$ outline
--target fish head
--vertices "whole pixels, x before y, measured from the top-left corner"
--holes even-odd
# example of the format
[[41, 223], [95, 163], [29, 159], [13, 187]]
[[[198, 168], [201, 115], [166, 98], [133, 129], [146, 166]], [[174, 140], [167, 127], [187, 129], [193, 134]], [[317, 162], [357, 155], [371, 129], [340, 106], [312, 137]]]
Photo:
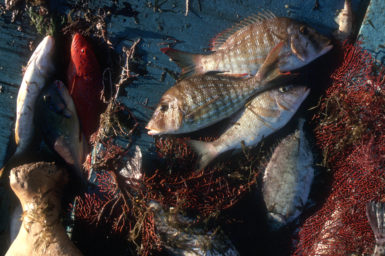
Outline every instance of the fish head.
[[37, 102], [37, 114], [35, 118], [35, 121], [42, 132], [46, 144], [62, 157], [67, 163], [76, 167], [83, 163], [85, 158], [84, 137], [80, 129], [80, 125], [75, 106], [67, 88], [63, 82], [56, 80], [45, 88]]
[[69, 108], [74, 107], [70, 104], [72, 101], [68, 91], [64, 83], [58, 80], [56, 80], [43, 92], [42, 97], [41, 103], [45, 109], [45, 111], [50, 111], [54, 115], [61, 118], [71, 118], [72, 114]]
[[166, 93], [162, 98], [153, 115], [146, 127], [149, 131], [148, 132], [149, 135], [154, 135], [167, 134], [174, 133], [181, 127], [183, 118], [183, 112], [181, 108], [180, 101], [179, 99], [170, 93]]
[[[54, 71], [54, 67], [52, 61], [52, 57], [54, 53], [55, 43], [54, 38], [51, 36], [46, 36], [40, 43], [34, 52], [32, 57], [31, 58], [32, 62], [34, 59], [34, 62], [37, 67], [40, 71], [40, 73], [44, 76], [48, 75]], [[28, 65], [30, 64], [29, 62]]]
[[272, 90], [271, 93], [274, 94], [275, 102], [279, 108], [280, 109], [284, 111], [296, 112], [296, 111], [309, 94], [310, 90], [310, 89], [305, 86], [286, 85], [279, 88], [275, 90]]
[[75, 68], [77, 75], [86, 79], [88, 78], [90, 73], [98, 72], [99, 67], [98, 62], [90, 44], [87, 41], [80, 33], [76, 33], [73, 37], [71, 45], [71, 60]]
[[288, 46], [289, 50], [287, 54], [281, 61], [279, 64], [279, 67], [282, 72], [285, 72], [300, 68], [306, 65], [331, 50], [333, 46], [330, 39], [320, 34], [314, 29], [304, 24], [298, 23], [294, 23], [286, 29], [289, 36]]

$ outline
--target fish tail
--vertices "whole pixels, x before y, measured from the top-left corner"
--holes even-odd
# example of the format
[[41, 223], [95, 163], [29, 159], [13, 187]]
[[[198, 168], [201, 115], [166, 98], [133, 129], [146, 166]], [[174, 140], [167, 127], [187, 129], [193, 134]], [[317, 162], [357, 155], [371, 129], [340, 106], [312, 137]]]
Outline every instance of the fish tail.
[[[385, 247], [385, 203], [381, 202], [375, 203], [377, 202], [372, 201], [368, 203], [367, 202], [367, 207], [366, 212], [369, 223], [373, 231], [375, 237], [376, 243], [375, 251]], [[381, 255], [379, 254], [372, 254], [375, 255]]]
[[194, 140], [190, 140], [188, 143], [199, 156], [198, 165], [198, 169], [200, 170], [204, 168], [219, 154], [212, 143], [208, 142]]
[[199, 60], [200, 56], [199, 54], [194, 54], [177, 50], [176, 50], [172, 48], [161, 48], [160, 50], [165, 54], [171, 58], [181, 69], [182, 70], [181, 74], [181, 78], [186, 77], [192, 75], [196, 73], [200, 73], [197, 69], [197, 64]]

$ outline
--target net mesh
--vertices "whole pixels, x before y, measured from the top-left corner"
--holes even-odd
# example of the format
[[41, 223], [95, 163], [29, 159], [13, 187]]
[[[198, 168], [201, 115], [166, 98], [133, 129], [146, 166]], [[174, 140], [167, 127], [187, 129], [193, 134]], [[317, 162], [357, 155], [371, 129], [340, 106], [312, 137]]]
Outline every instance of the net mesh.
[[370, 54], [358, 46], [345, 43], [342, 47], [343, 61], [331, 76], [333, 84], [326, 90], [326, 96], [322, 99], [318, 113], [314, 116], [316, 140], [323, 153], [324, 165], [330, 169], [332, 177], [330, 192], [320, 209], [305, 221], [299, 233], [299, 241], [295, 248], [294, 255], [333, 255], [372, 254], [374, 247], [374, 236], [366, 217], [366, 203], [371, 200], [382, 201], [385, 188], [385, 94], [384, 71], [376, 67]]

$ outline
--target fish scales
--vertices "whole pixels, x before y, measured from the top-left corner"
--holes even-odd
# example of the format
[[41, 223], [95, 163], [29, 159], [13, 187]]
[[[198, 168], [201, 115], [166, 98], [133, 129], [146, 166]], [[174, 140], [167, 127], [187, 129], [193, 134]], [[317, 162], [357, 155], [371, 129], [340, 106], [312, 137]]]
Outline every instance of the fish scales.
[[146, 128], [150, 130], [149, 135], [164, 134], [174, 134], [191, 132], [208, 126], [228, 117], [243, 107], [246, 102], [254, 95], [271, 87], [287, 78], [275, 72], [264, 81], [259, 81], [259, 77], [242, 78], [215, 74], [195, 75], [179, 81], [162, 96], [160, 102]]
[[[272, 49], [276, 45], [285, 37], [281, 26], [277, 26], [282, 19], [284, 23], [285, 19], [278, 18], [255, 24], [251, 24], [231, 35], [225, 43], [215, 52], [211, 55], [206, 55], [202, 57], [202, 70], [224, 70], [231, 71], [231, 73], [249, 73], [244, 71], [249, 67], [252, 69], [259, 69], [268, 54]], [[237, 54], [238, 58], [230, 58], [230, 56], [234, 55]], [[270, 30], [277, 31], [273, 34]], [[276, 35], [282, 35], [280, 38]]]
[[[253, 69], [259, 69], [266, 57], [273, 47], [279, 43], [280, 39], [271, 32], [267, 22], [264, 22], [260, 24], [252, 24], [241, 30], [230, 37], [223, 45], [220, 49], [211, 55], [202, 56], [202, 70], [224, 70], [231, 71], [233, 73], [248, 73], [244, 70], [249, 66]], [[274, 31], [278, 29], [277, 27], [273, 27]], [[231, 56], [238, 56], [234, 58]]]
[[276, 229], [280, 228], [295, 219], [301, 214], [303, 206], [306, 204], [314, 174], [313, 163], [313, 156], [303, 130], [304, 119], [300, 119], [298, 130], [283, 139], [275, 149], [265, 170], [263, 181], [263, 196], [268, 214], [269, 221], [271, 228]]
[[211, 142], [207, 142], [191, 140], [190, 143], [199, 156], [199, 169], [203, 168], [209, 164], [212, 160], [220, 154], [229, 150], [236, 149], [241, 149], [243, 143], [247, 146], [254, 146], [260, 142], [263, 138], [271, 134], [284, 126], [292, 117], [309, 93], [309, 89], [303, 86], [292, 87], [287, 86], [282, 88], [269, 90], [254, 97], [246, 106], [243, 112], [234, 118], [234, 122], [218, 139]]
[[260, 14], [259, 16], [246, 18], [246, 19], [218, 36], [214, 41], [212, 52], [208, 54], [196, 54], [188, 53], [169, 48], [160, 49], [182, 68], [182, 77], [190, 75], [195, 73], [200, 74], [212, 71], [218, 71], [233, 74], [248, 74], [252, 75], [256, 74], [261, 67], [271, 51], [282, 42], [284, 46], [280, 51], [279, 55], [275, 58], [281, 71], [285, 72], [300, 68], [326, 53], [332, 48], [331, 41], [327, 38], [319, 34], [313, 29], [304, 24], [289, 18], [283, 17], [276, 17], [271, 14], [267, 15]]
[[[191, 112], [195, 109], [199, 108], [202, 102], [209, 102], [215, 100], [212, 104], [207, 105], [206, 107], [202, 108], [193, 116], [195, 120], [199, 120], [203, 118], [209, 118], [213, 117], [217, 115], [219, 111], [225, 111], [230, 108], [238, 101], [241, 96], [238, 92], [240, 85], [236, 83], [236, 81], [229, 80], [225, 81], [222, 79], [217, 80], [213, 80], [212, 77], [202, 77], [202, 79], [193, 79], [196, 81], [191, 81], [191, 83], [181, 83], [186, 86], [181, 86], [181, 90], [188, 94], [192, 95], [191, 102], [192, 103], [188, 105], [187, 112]], [[243, 92], [248, 95], [253, 90], [253, 86], [243, 86]], [[205, 89], [208, 87], [208, 90]], [[196, 88], [194, 91], [194, 87]]]

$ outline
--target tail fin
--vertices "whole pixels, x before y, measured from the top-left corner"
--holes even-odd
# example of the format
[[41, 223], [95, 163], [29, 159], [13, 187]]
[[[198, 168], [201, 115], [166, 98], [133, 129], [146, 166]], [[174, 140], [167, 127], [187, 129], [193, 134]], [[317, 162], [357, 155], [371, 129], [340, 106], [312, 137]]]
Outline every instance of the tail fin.
[[170, 48], [161, 48], [161, 51], [168, 56], [180, 67], [182, 71], [181, 74], [181, 78], [183, 78], [192, 75], [197, 72], [196, 68], [196, 64], [197, 58], [201, 55], [197, 54], [194, 54], [177, 50]]
[[199, 156], [198, 165], [198, 169], [200, 170], [206, 167], [218, 154], [218, 153], [212, 143], [208, 142], [194, 140], [190, 140], [188, 143]]
[[373, 255], [385, 255], [380, 253], [380, 252], [384, 250], [385, 246], [385, 203], [380, 202], [378, 203], [372, 201], [367, 204], [367, 207], [366, 212], [369, 223], [373, 231], [375, 237], [376, 243], [375, 249]]

